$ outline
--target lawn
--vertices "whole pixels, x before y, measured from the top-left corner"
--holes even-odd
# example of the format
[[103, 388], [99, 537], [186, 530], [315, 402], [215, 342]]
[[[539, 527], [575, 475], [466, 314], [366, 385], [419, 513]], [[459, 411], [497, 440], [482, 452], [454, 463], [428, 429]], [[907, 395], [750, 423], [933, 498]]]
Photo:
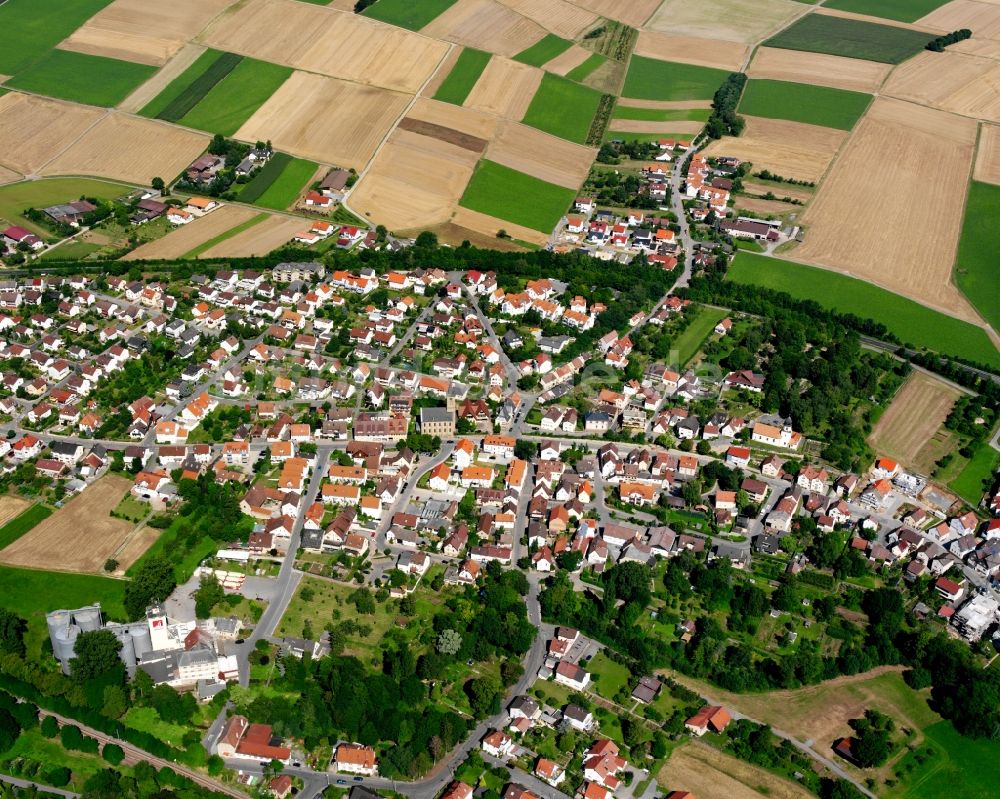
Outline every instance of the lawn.
[[244, 57], [232, 71], [210, 89], [196, 105], [180, 120], [182, 124], [210, 132], [232, 136], [285, 81], [294, 71], [290, 68]]
[[35, 504], [8, 522], [0, 528], [0, 550], [8, 546], [33, 528], [43, 520], [52, 514], [53, 510], [42, 504]]
[[490, 53], [466, 47], [459, 55], [451, 70], [434, 95], [434, 99], [459, 105], [465, 101], [492, 57]]
[[950, 487], [964, 499], [972, 505], [977, 506], [984, 493], [989, 489], [995, 479], [996, 472], [1000, 464], [1000, 453], [989, 446], [988, 442], [983, 442], [978, 445], [972, 457], [957, 476], [949, 483]]
[[264, 221], [270, 215], [261, 213], [206, 241], [184, 254], [185, 259], [195, 258], [202, 253], [205, 252], [214, 246]]
[[1000, 214], [1000, 186], [973, 181], [970, 185], [963, 226], [955, 267], [955, 280], [960, 289], [995, 330], [1000, 328], [1000, 275], [997, 271], [996, 254], [1000, 249], [1000, 227], [996, 224]]
[[91, 55], [61, 50], [52, 50], [6, 82], [7, 86], [53, 97], [103, 107], [115, 106], [157, 71], [156, 67]]
[[230, 73], [243, 60], [243, 56], [207, 49], [192, 65], [174, 80], [140, 112], [144, 116], [160, 118], [169, 121], [176, 122], [183, 118], [213, 87]]
[[633, 55], [629, 66], [621, 96], [632, 98], [670, 101], [711, 99], [730, 73], [724, 70], [665, 61], [646, 57]]
[[912, 799], [933, 796], [951, 796], [966, 799], [991, 799], [997, 795], [997, 784], [1000, 779], [1000, 746], [999, 742], [983, 739], [972, 739], [961, 736], [949, 721], [940, 721], [922, 729], [927, 741], [921, 749], [930, 747], [935, 753], [921, 765], [914, 762], [914, 768], [900, 780], [898, 785], [886, 790], [885, 796]]
[[627, 667], [610, 659], [602, 650], [591, 659], [584, 669], [592, 675], [593, 687], [598, 694], [606, 699], [614, 701], [615, 695], [630, 683], [632, 678]]
[[734, 259], [728, 277], [738, 282], [757, 285], [787, 293], [796, 298], [810, 300], [830, 309], [876, 320], [907, 344], [1000, 367], [1000, 354], [981, 328], [930, 309], [918, 303], [863, 281], [834, 272], [761, 255], [742, 252]]
[[132, 706], [125, 716], [125, 723], [127, 727], [150, 734], [163, 742], [180, 749], [184, 749], [183, 738], [188, 729], [184, 727], [163, 721], [152, 707], [140, 707]]
[[425, 26], [453, 5], [458, 0], [421, 0], [417, 2], [410, 0], [379, 0], [364, 10], [363, 15], [388, 23], [412, 30], [418, 30]]
[[844, 11], [857, 13], [905, 22], [913, 22], [928, 14], [950, 0], [827, 0], [823, 7]]
[[715, 327], [727, 314], [723, 309], [700, 307], [694, 319], [673, 342], [672, 350], [676, 355], [678, 365], [685, 366], [697, 354], [706, 338], [711, 334]]
[[613, 118], [620, 119], [651, 121], [707, 121], [711, 113], [711, 109], [661, 109], [632, 107], [619, 105], [614, 111]]
[[45, 54], [73, 32], [92, 16], [109, 4], [111, 0], [32, 0], [8, 0], [0, 6], [0, 74], [13, 75]]
[[44, 238], [52, 236], [50, 232], [21, 216], [21, 212], [28, 208], [42, 208], [55, 204], [70, 202], [84, 196], [105, 200], [112, 200], [125, 194], [130, 190], [127, 185], [88, 178], [60, 177], [14, 183], [0, 187], [0, 218], [11, 224], [21, 225], [39, 234]]
[[513, 56], [513, 60], [526, 64], [539, 67], [566, 51], [572, 46], [572, 42], [550, 33], [533, 45]]
[[[240, 200], [276, 210], [284, 210], [293, 204], [306, 185], [310, 182], [317, 172], [318, 165], [311, 161], [291, 157], [284, 154], [275, 154], [240, 194]], [[271, 171], [271, 164], [281, 159]]]
[[478, 165], [459, 203], [464, 207], [546, 233], [550, 232], [566, 212], [575, 195], [573, 190], [554, 185], [496, 163], [484, 159]]
[[[787, 49], [822, 53], [894, 64], [900, 63], [924, 49], [930, 38], [929, 34], [903, 28], [857, 20], [810, 13], [764, 43], [769, 46]], [[896, 0], [907, 3], [911, 0]]]
[[643, 142], [652, 142], [670, 138], [688, 141], [694, 138], [694, 134], [689, 133], [680, 133], [658, 132], [657, 133], [616, 131], [608, 130], [603, 137], [603, 142], [616, 141], [630, 142], [634, 141]]
[[54, 249], [50, 249], [43, 252], [40, 256], [40, 260], [83, 260], [92, 254], [102, 249], [102, 245], [96, 243], [73, 240]]
[[528, 125], [568, 140], [582, 144], [586, 142], [593, 121], [601, 101], [601, 92], [547, 72], [543, 78], [522, 121]]
[[851, 130], [857, 121], [864, 113], [872, 98], [868, 94], [840, 89], [774, 80], [753, 79], [748, 82], [739, 107], [741, 113], [754, 116], [794, 121], [844, 130]]
[[594, 53], [579, 65], [568, 72], [566, 77], [572, 80], [580, 82], [584, 80], [604, 64], [607, 59], [600, 54]]
[[[45, 782], [45, 769], [66, 767], [73, 772], [74, 778], [67, 788], [81, 790], [86, 779], [110, 765], [99, 756], [101, 755], [67, 750], [61, 745], [59, 738], [48, 739], [37, 728], [22, 731], [11, 748], [2, 754], [3, 758], [12, 760], [22, 757], [42, 764], [43, 769], [34, 779]], [[37, 794], [41, 796], [51, 794]]]

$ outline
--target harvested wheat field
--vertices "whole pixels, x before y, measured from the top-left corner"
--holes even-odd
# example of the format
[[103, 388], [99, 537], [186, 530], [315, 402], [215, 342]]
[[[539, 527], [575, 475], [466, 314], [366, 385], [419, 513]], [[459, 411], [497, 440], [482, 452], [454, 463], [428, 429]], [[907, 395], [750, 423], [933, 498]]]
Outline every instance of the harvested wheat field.
[[457, 61], [463, 51], [463, 47], [454, 46], [442, 60], [430, 79], [424, 84], [421, 90], [420, 95], [427, 98], [433, 97], [451, 72]]
[[492, 57], [463, 104], [467, 108], [474, 109], [510, 119], [519, 120], [524, 117], [544, 74], [541, 69], [500, 57]]
[[426, 35], [506, 56], [512, 56], [530, 47], [546, 35], [546, 30], [535, 22], [495, 0], [459, 0], [420, 31]]
[[216, 19], [199, 38], [202, 42], [216, 48], [333, 77], [414, 94], [432, 74], [449, 49], [445, 43], [365, 17], [295, 0], [247, 0]]
[[[797, 259], [862, 278], [939, 310], [978, 323], [979, 318], [951, 280], [978, 125], [973, 120], [879, 96], [857, 127], [802, 220], [807, 227], [804, 244], [797, 250]], [[873, 187], [871, 191], [858, 191], [859, 186]]]
[[909, 468], [928, 475], [932, 470], [936, 461], [943, 455], [941, 441], [935, 441], [935, 437], [960, 395], [959, 391], [946, 383], [925, 373], [915, 371], [907, 379], [879, 420], [869, 438], [869, 442], [876, 451], [897, 460]]
[[792, 0], [665, 0], [645, 26], [650, 30], [668, 32], [676, 35], [699, 37], [751, 44], [759, 41], [783, 27], [794, 18], [802, 15], [810, 9]]
[[686, 791], [701, 799], [759, 799], [763, 795], [773, 799], [806, 799], [812, 795], [799, 785], [699, 742], [694, 742], [683, 745], [674, 751], [657, 775], [657, 781], [666, 791]]
[[236, 138], [249, 141], [270, 139], [276, 148], [295, 155], [330, 164], [360, 169], [368, 162], [409, 101], [408, 96], [375, 87], [361, 85], [310, 73], [295, 72], [254, 114], [236, 133]]
[[10, 495], [4, 495], [0, 497], [0, 526], [4, 525], [11, 520], [26, 510], [35, 503], [23, 498]]
[[945, 32], [939, 29], [922, 24], [922, 20], [910, 23], [889, 18], [869, 15], [820, 6], [816, 6], [814, 13], [876, 24], [915, 30], [937, 34]]
[[668, 101], [647, 100], [623, 97], [618, 99], [617, 105], [621, 107], [640, 108], [671, 110], [676, 109], [680, 110], [695, 109], [710, 109], [712, 105], [711, 100], [690, 100]]
[[692, 137], [705, 127], [705, 122], [683, 120], [677, 121], [657, 121], [622, 119], [612, 119], [608, 130], [635, 133], [692, 134]]
[[0, 185], [8, 184], [20, 180], [22, 176], [18, 173], [12, 170], [10, 170], [0, 165]]
[[450, 218], [470, 179], [486, 142], [481, 140], [481, 148], [477, 150], [410, 130], [397, 127], [351, 195], [351, 208], [375, 222], [382, 222], [399, 229], [444, 223]]
[[300, 217], [273, 215], [267, 219], [221, 242], [198, 256], [206, 258], [221, 257], [241, 257], [262, 256], [283, 245], [288, 243], [295, 234], [308, 227], [308, 221]]
[[198, 34], [210, 21], [236, 0], [174, 0], [168, 3], [158, 3], [147, 0], [114, 0], [63, 41], [59, 48], [73, 51], [157, 66], [165, 64], [192, 38]]
[[568, 49], [543, 65], [543, 68], [547, 71], [564, 76], [570, 71], [585, 62], [592, 54], [592, 52], [575, 44]]
[[756, 52], [748, 70], [749, 77], [796, 82], [870, 93], [877, 91], [891, 70], [892, 65], [852, 58], [776, 48], [761, 47]]
[[997, 59], [1000, 59], [1000, 41], [987, 39], [978, 38], [974, 36], [973, 38], [959, 42], [949, 46], [949, 50], [953, 52], [957, 52]]
[[981, 126], [974, 172], [973, 176], [975, 180], [996, 184], [1000, 184], [1000, 126], [985, 124]]
[[137, 113], [162, 92], [173, 80], [179, 76], [205, 52], [206, 48], [196, 44], [187, 44], [161, 69], [154, 74], [152, 78], [141, 85], [118, 106], [120, 110], [130, 113]]
[[432, 123], [483, 139], [489, 139], [493, 136], [499, 121], [493, 116], [471, 109], [427, 98], [419, 97], [407, 113], [405, 119], [422, 121]]
[[981, 39], [1000, 40], [1000, 4], [970, 0], [952, 0], [917, 21], [917, 25], [944, 31], [950, 31], [966, 28], [973, 30], [975, 38]]
[[127, 116], [113, 111], [99, 121], [68, 149], [43, 168], [44, 175], [79, 174], [98, 176], [142, 185], [147, 184], [153, 176], [160, 176], [169, 181], [204, 151], [210, 140], [209, 136], [153, 120]]
[[109, 474], [96, 481], [54, 513], [0, 552], [0, 562], [11, 565], [62, 571], [95, 572], [100, 571], [106, 560], [115, 553], [135, 527], [133, 523], [113, 518], [109, 514], [131, 488], [132, 481], [124, 477]]
[[572, 143], [523, 124], [501, 120], [495, 137], [487, 149], [486, 157], [490, 160], [547, 182], [568, 188], [578, 189], [586, 177], [596, 155], [596, 149]]
[[622, 22], [633, 27], [640, 27], [648, 20], [661, 4], [661, 0], [570, 0], [575, 5], [593, 12], [604, 17]]
[[493, 237], [501, 229], [506, 231], [512, 238], [543, 246], [548, 243], [549, 238], [547, 234], [504, 220], [459, 206], [451, 220], [453, 224], [473, 230], [486, 236]]
[[639, 55], [674, 62], [684, 63], [737, 71], [741, 69], [749, 52], [749, 47], [737, 42], [714, 40], [685, 36], [678, 36], [646, 30], [640, 32], [634, 52]]
[[501, 3], [540, 25], [547, 30], [565, 39], [576, 39], [595, 26], [600, 20], [599, 16], [566, 0], [499, 0]]
[[0, 162], [6, 167], [26, 175], [32, 174], [68, 147], [107, 113], [103, 110], [15, 92], [10, 92], [0, 96]]
[[126, 255], [122, 260], [143, 260], [180, 258], [192, 250], [257, 215], [259, 212], [246, 207], [231, 205], [224, 205], [210, 213], [172, 231], [162, 238], [144, 244]]
[[767, 170], [787, 178], [817, 182], [823, 175], [840, 146], [847, 137], [847, 132], [824, 127], [782, 120], [776, 120], [747, 116], [745, 129], [739, 138], [728, 137], [714, 142], [705, 149], [706, 155], [731, 155], [753, 162], [754, 171]]
[[1000, 123], [1000, 63], [993, 59], [953, 52], [935, 53], [925, 51], [897, 67], [882, 89], [885, 94], [942, 110]]

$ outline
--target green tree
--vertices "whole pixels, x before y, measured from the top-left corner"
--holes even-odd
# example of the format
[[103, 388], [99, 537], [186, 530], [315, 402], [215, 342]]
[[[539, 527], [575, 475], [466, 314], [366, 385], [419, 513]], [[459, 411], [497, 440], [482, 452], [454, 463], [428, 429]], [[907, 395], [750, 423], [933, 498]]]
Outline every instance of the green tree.
[[26, 651], [24, 641], [24, 636], [27, 631], [27, 622], [24, 618], [9, 610], [0, 608], [0, 652], [17, 655], [23, 657]]
[[108, 762], [116, 766], [120, 764], [124, 758], [124, 752], [122, 748], [116, 744], [111, 743], [107, 743], [103, 746], [102, 753], [102, 757]]
[[196, 618], [201, 619], [209, 618], [214, 607], [225, 599], [225, 591], [214, 574], [203, 574], [199, 581], [199, 587], [194, 593]]
[[124, 667], [119, 656], [122, 647], [121, 643], [110, 630], [95, 630], [81, 633], [77, 638], [75, 644], [75, 657], [70, 661], [71, 675], [78, 683], [86, 683], [101, 678], [115, 670], [121, 670], [124, 677]]
[[500, 685], [497, 679], [491, 676], [475, 677], [467, 683], [467, 693], [474, 715], [478, 718], [484, 718], [492, 713], [500, 701]]
[[177, 585], [173, 565], [166, 557], [158, 556], [145, 560], [133, 579], [126, 585], [124, 595], [124, 605], [129, 618], [135, 620], [143, 617], [148, 607], [156, 602], [164, 601]]
[[4, 752], [11, 748], [14, 744], [21, 732], [21, 727], [13, 715], [5, 709], [0, 708], [0, 752]]

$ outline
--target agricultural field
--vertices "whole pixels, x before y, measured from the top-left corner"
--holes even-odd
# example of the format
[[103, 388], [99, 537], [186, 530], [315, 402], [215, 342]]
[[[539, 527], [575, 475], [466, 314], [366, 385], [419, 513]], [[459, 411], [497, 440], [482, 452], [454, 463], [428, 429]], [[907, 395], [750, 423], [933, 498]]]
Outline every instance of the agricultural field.
[[86, 178], [52, 178], [43, 180], [27, 181], [0, 187], [0, 218], [9, 224], [20, 225], [39, 234], [44, 238], [52, 234], [21, 215], [24, 210], [31, 207], [41, 208], [78, 199], [83, 196], [93, 197], [104, 200], [111, 200], [122, 196], [129, 191], [129, 187], [121, 184]]
[[759, 41], [780, 28], [804, 10], [802, 5], [791, 0], [666, 0], [645, 26], [651, 30], [668, 32], [673, 34], [723, 40], [751, 44]]
[[0, 525], [5, 525], [13, 519], [20, 515], [33, 505], [32, 501], [25, 498], [7, 494], [0, 497]]
[[464, 107], [510, 119], [519, 120], [525, 115], [545, 75], [542, 70], [501, 57], [492, 57], [464, 101]]
[[973, 29], [975, 39], [1000, 41], [1000, 5], [990, 2], [980, 2], [973, 0], [952, 0], [918, 20], [920, 25], [942, 31], [949, 31], [965, 28]]
[[948, 2], [950, 0], [827, 0], [823, 6], [827, 8], [885, 18], [902, 22], [915, 22], [922, 17]]
[[289, 217], [270, 215], [260, 222], [244, 228], [234, 235], [224, 234], [225, 238], [202, 252], [198, 252], [198, 257], [239, 257], [262, 256], [285, 244], [298, 232], [303, 228], [303, 219], [299, 217]]
[[640, 108], [618, 105], [613, 113], [613, 119], [622, 120], [663, 121], [689, 121], [706, 122], [711, 112], [707, 109], [690, 108], [682, 109], [658, 109]]
[[546, 72], [523, 118], [525, 124], [579, 144], [585, 143], [601, 101], [601, 94], [595, 90]]
[[[210, 141], [208, 136], [157, 121], [128, 116], [113, 112], [103, 118], [67, 149], [40, 170], [44, 175], [87, 174], [146, 186], [155, 175], [171, 181], [193, 160], [204, 151]], [[156, 141], [157, 147], [150, 148], [149, 141]]]
[[182, 48], [166, 65], [161, 68], [147, 81], [139, 86], [118, 105], [119, 110], [129, 113], [139, 113], [151, 103], [207, 52], [213, 52], [197, 44], [189, 43]]
[[632, 57], [621, 96], [638, 99], [674, 101], [711, 99], [728, 75], [727, 71], [705, 67], [659, 60], [636, 55]]
[[[229, 72], [216, 83], [178, 120], [181, 124], [216, 134], [233, 135], [288, 79], [293, 72], [290, 68], [248, 58], [244, 58], [234, 65]], [[232, 57], [225, 53], [216, 63], [230, 64]], [[168, 106], [167, 113], [172, 110]]]
[[75, 31], [59, 46], [63, 49], [155, 66], [163, 66], [213, 18], [232, 4], [236, 0], [175, 0], [169, 4], [150, 3], [145, 0], [115, 0]]
[[[978, 316], [950, 279], [962, 222], [962, 209], [975, 148], [976, 123], [963, 118], [880, 96], [856, 129], [803, 218], [807, 231], [804, 243], [796, 250], [796, 259], [840, 270], [966, 320], [978, 321]], [[892, 186], [891, 192], [858, 192], [858, 185]]]
[[240, 192], [239, 196], [240, 202], [250, 202], [263, 207], [278, 210], [286, 210], [293, 204], [316, 174], [319, 167], [315, 162], [293, 158], [282, 153], [277, 153], [268, 162]]
[[639, 33], [634, 53], [641, 56], [675, 62], [692, 64], [732, 71], [737, 71], [741, 69], [749, 51], [748, 47], [742, 43], [675, 35], [644, 30]]
[[409, 0], [378, 0], [373, 4], [364, 10], [363, 15], [368, 17], [415, 31], [425, 26], [455, 3], [457, 0], [423, 0], [417, 4]]
[[548, 33], [542, 26], [495, 0], [460, 0], [420, 31], [425, 35], [509, 57], [516, 55], [545, 37]]
[[572, 46], [572, 42], [549, 33], [542, 39], [513, 57], [513, 60], [530, 65], [540, 67], [563, 53]]
[[437, 88], [433, 95], [433, 99], [460, 105], [464, 103], [485, 69], [492, 56], [487, 52], [470, 48], [463, 48], [457, 59], [445, 78]]
[[[558, 75], [563, 76], [582, 68], [590, 61], [590, 66], [582, 70], [584, 78], [593, 71], [602, 63], [603, 59], [600, 55], [577, 45], [573, 45], [559, 55], [544, 64], [544, 68], [548, 71]], [[572, 78], [579, 81], [583, 78]]]
[[115, 106], [153, 75], [156, 67], [97, 56], [63, 50], [52, 50], [5, 83], [9, 87], [66, 100], [102, 107]]
[[209, 49], [204, 51], [185, 69], [157, 93], [140, 111], [140, 115], [178, 122], [201, 101], [208, 92], [243, 60], [242, 56]]
[[461, 199], [461, 206], [544, 233], [550, 232], [567, 211], [575, 195], [575, 191], [550, 184], [533, 177], [484, 159], [479, 164]]
[[255, 217], [255, 211], [244, 207], [227, 204], [172, 231], [165, 236], [141, 246], [126, 255], [122, 260], [147, 260], [179, 258], [208, 241]]
[[487, 147], [486, 158], [520, 172], [532, 175], [544, 181], [575, 190], [584, 182], [597, 150], [567, 141], [522, 124], [501, 120], [498, 125], [496, 133]]
[[0, 75], [14, 75], [49, 51], [103, 8], [109, 4], [110, 0], [81, 0], [68, 4], [63, 0], [8, 0], [0, 6]]
[[502, 0], [503, 4], [537, 23], [553, 34], [564, 39], [576, 39], [598, 26], [600, 20], [598, 16], [582, 7], [582, 4], [565, 0]]
[[304, 72], [295, 72], [282, 86], [236, 133], [237, 138], [248, 141], [271, 140], [275, 148], [309, 160], [360, 169], [369, 161], [378, 145], [407, 105], [409, 99], [406, 95]]
[[201, 254], [231, 238], [246, 231], [255, 226], [273, 217], [265, 213], [259, 213], [243, 221], [231, 228], [199, 244], [184, 254], [184, 258], [198, 258]]
[[[584, 62], [565, 73], [565, 76], [574, 81], [583, 82], [593, 74], [609, 60], [604, 57], [596, 53], [589, 56]], [[551, 70], [551, 62], [549, 67]]]
[[995, 330], [1000, 330], [1000, 273], [997, 268], [996, 254], [1000, 251], [1000, 186], [974, 181], [970, 184], [954, 273], [954, 278], [959, 288]]
[[804, 83], [869, 93], [877, 91], [893, 67], [887, 64], [819, 53], [810, 53], [766, 47], [757, 48], [747, 72], [750, 77]]
[[639, 27], [646, 23], [661, 4], [662, 0], [610, 0], [573, 0], [574, 5], [583, 8], [601, 16], [618, 21], [633, 27]]
[[973, 176], [973, 180], [994, 184], [1000, 184], [1000, 126], [986, 124], [981, 125]]
[[931, 37], [926, 33], [901, 27], [814, 13], [809, 13], [764, 43], [771, 47], [828, 54], [891, 64], [898, 64], [922, 51]]
[[953, 52], [936, 53], [925, 51], [895, 69], [883, 88], [883, 93], [922, 105], [979, 119], [1000, 122], [1000, 96], [995, 88], [1000, 80], [1000, 64], [995, 59]]
[[747, 116], [745, 129], [739, 137], [727, 137], [711, 143], [703, 152], [712, 156], [731, 155], [752, 162], [754, 171], [766, 170], [787, 178], [817, 182], [822, 178], [841, 145], [847, 138], [847, 134], [840, 130], [784, 120], [776, 120]]
[[41, 504], [32, 505], [26, 500], [10, 496], [4, 496], [0, 501], [0, 513], [3, 517], [0, 529], [0, 549], [8, 546], [30, 530], [52, 513], [51, 508]]
[[903, 342], [977, 362], [1000, 366], [1000, 354], [983, 329], [972, 324], [938, 312], [921, 304], [858, 279], [837, 272], [771, 257], [742, 252], [733, 260], [728, 276], [731, 280], [760, 286], [787, 293], [796, 298], [810, 300], [830, 309], [878, 321]]
[[948, 414], [960, 395], [959, 391], [946, 383], [925, 373], [914, 371], [899, 390], [875, 426], [869, 438], [869, 443], [879, 453], [889, 456], [921, 474], [930, 475], [938, 459], [949, 449], [954, 447], [954, 442], [949, 440], [946, 431], [941, 439], [936, 439]]
[[738, 759], [700, 742], [690, 742], [673, 751], [657, 775], [658, 784], [666, 791], [688, 791], [699, 799], [758, 799], [762, 795], [776, 799], [807, 799], [813, 796], [806, 789], [786, 779]]
[[[101, 570], [106, 560], [114, 555], [125, 542], [134, 528], [132, 523], [113, 518], [109, 515], [131, 487], [132, 481], [124, 477], [108, 474], [89, 486], [79, 495], [71, 499], [61, 508], [0, 552], [0, 561], [8, 565], [32, 568], [51, 568], [55, 566], [61, 571], [96, 572]], [[81, 541], [86, 541], [86, 546], [79, 546]]]
[[871, 95], [834, 88], [782, 81], [755, 79], [747, 82], [739, 107], [741, 113], [754, 116], [786, 120], [850, 131], [871, 102]]

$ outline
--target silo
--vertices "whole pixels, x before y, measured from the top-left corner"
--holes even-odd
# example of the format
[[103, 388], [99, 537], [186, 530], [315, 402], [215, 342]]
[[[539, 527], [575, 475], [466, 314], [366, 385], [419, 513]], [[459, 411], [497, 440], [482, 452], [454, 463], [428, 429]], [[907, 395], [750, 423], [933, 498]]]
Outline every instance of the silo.
[[150, 634], [147, 624], [133, 624], [130, 629], [134, 654], [137, 660], [141, 660], [143, 656], [152, 650]]
[[110, 625], [108, 628], [116, 637], [122, 645], [119, 655], [126, 667], [129, 674], [133, 674], [136, 663], [136, 657], [134, 651], [132, 638], [128, 627], [120, 625]]
[[54, 652], [56, 647], [56, 638], [60, 631], [68, 627], [71, 621], [71, 615], [69, 611], [65, 610], [57, 610], [47, 614], [46, 618], [50, 640]]
[[73, 613], [74, 619], [81, 630], [86, 632], [100, 630], [102, 625], [100, 609], [95, 607], [81, 608]]
[[69, 674], [70, 670], [69, 662], [75, 657], [75, 646], [76, 640], [80, 632], [80, 628], [75, 625], [68, 625], [56, 633], [53, 643], [54, 655], [61, 662], [64, 673]]

